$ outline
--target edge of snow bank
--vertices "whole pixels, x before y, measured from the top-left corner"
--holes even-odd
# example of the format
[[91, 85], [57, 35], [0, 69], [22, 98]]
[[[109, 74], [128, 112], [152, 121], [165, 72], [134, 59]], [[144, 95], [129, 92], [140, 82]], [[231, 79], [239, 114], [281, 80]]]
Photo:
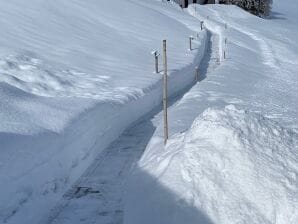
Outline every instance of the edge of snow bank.
[[146, 155], [139, 163], [130, 181], [125, 216], [125, 223], [179, 223], [183, 221], [189, 223], [229, 223], [233, 222], [250, 223], [297, 223], [298, 219], [297, 206], [297, 197], [298, 192], [297, 183], [298, 165], [297, 167], [298, 134], [280, 126], [275, 122], [258, 114], [237, 109], [233, 104], [221, 109], [208, 108], [194, 121], [190, 129], [183, 133], [172, 136], [165, 148], [161, 136], [155, 133], [146, 150]]

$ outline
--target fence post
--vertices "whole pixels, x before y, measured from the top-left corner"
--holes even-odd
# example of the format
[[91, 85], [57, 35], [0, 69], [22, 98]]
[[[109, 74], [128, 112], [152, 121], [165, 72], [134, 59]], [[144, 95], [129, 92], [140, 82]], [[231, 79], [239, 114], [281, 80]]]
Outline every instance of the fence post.
[[155, 73], [159, 73], [159, 68], [158, 67], [159, 63], [158, 62], [158, 58], [160, 54], [159, 55], [158, 51], [153, 51], [152, 54], [154, 55], [155, 61]]
[[224, 45], [224, 50], [223, 55], [224, 53], [223, 57], [224, 55], [224, 59], [226, 59], [226, 55], [227, 43], [227, 38], [225, 38]]
[[195, 68], [195, 74], [196, 82], [200, 81], [199, 80], [199, 68], [197, 65]]
[[164, 144], [166, 144], [168, 139], [168, 124], [167, 107], [167, 71], [167, 51], [166, 40], [163, 40], [163, 64], [164, 68], [163, 81], [163, 101], [164, 119]]
[[200, 22], [201, 28], [202, 31], [203, 29], [203, 27], [204, 21], [202, 21]]
[[159, 72], [158, 65], [158, 56], [156, 53], [155, 58], [155, 72], [158, 73]]
[[195, 37], [191, 36], [189, 38], [189, 49], [191, 52], [192, 48], [192, 41], [194, 38]]

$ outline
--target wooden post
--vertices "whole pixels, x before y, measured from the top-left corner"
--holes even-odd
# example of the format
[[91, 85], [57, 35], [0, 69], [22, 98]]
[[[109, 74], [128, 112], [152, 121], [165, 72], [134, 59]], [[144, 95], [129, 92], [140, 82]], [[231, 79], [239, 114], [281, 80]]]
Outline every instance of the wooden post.
[[158, 60], [158, 58], [160, 54], [156, 51], [152, 52], [153, 56], [154, 54], [155, 60], [155, 73], [159, 73], [158, 63], [159, 65]]
[[160, 54], [159, 55], [158, 51], [152, 51], [151, 54], [154, 55], [155, 61], [155, 73], [159, 73], [159, 67], [158, 58]]
[[155, 72], [158, 73], [159, 72], [158, 65], [158, 57], [159, 56], [155, 55]]
[[191, 35], [189, 38], [189, 49], [191, 52], [192, 48], [192, 41], [193, 37]]
[[201, 30], [203, 30], [203, 27], [204, 21], [202, 21], [200, 22], [201, 26]]
[[199, 80], [199, 68], [197, 65], [195, 68], [195, 74], [196, 82], [200, 81]]
[[225, 43], [224, 48], [224, 53], [223, 51], [224, 56], [223, 54], [224, 58], [225, 59], [226, 59], [226, 55], [227, 43], [227, 38], [225, 38], [224, 45]]
[[163, 101], [164, 119], [164, 144], [166, 144], [168, 139], [168, 124], [167, 107], [167, 71], [167, 51], [166, 40], [163, 40], [163, 64], [164, 68], [163, 83]]

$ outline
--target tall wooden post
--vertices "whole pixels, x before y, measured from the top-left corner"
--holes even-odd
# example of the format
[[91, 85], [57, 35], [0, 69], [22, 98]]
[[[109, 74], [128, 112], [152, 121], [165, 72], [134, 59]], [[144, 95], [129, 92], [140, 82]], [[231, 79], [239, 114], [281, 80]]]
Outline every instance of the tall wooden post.
[[166, 144], [168, 139], [168, 124], [167, 107], [167, 96], [168, 92], [167, 87], [167, 51], [166, 40], [163, 40], [163, 64], [164, 68], [163, 83], [163, 101], [164, 119], [164, 144]]

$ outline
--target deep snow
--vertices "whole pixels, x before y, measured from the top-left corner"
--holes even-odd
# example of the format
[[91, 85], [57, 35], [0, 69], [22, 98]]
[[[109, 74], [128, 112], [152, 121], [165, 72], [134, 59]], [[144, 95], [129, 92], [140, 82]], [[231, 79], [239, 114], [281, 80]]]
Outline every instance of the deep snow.
[[142, 6], [138, 1], [121, 0], [103, 1], [90, 0], [86, 1], [73, 0], [56, 1], [34, 0], [28, 2], [21, 0], [13, 0], [0, 2], [0, 26], [1, 30], [0, 43], [0, 187], [0, 221], [6, 223], [36, 223], [51, 209], [64, 193], [93, 161], [95, 157], [123, 132], [127, 127], [159, 105], [161, 101], [161, 74], [154, 74], [154, 60], [151, 54], [152, 50], [160, 50], [163, 38], [168, 40], [168, 57], [171, 88], [169, 90], [171, 95], [175, 95], [194, 82], [193, 73], [195, 65], [201, 60], [205, 50], [206, 31], [201, 32], [194, 44], [197, 50], [188, 51], [188, 37], [199, 32], [198, 20], [184, 13], [178, 6], [166, 3], [146, 0]]
[[[169, 111], [170, 140], [167, 145], [163, 146], [163, 124], [160, 118], [153, 119], [157, 128], [142, 158], [134, 170], [129, 183], [124, 222], [128, 224], [147, 223], [291, 223], [298, 223], [298, 187], [297, 183], [298, 169], [297, 99], [298, 44], [295, 40], [297, 35], [297, 2], [290, 1], [275, 1], [271, 18], [264, 20], [253, 16], [234, 6], [222, 6], [214, 5], [189, 7], [188, 12], [204, 22], [206, 26], [214, 35], [219, 37], [218, 47], [221, 53], [217, 57], [222, 59], [220, 66], [213, 71], [208, 71], [203, 81], [196, 85], [178, 102]], [[227, 59], [223, 60], [223, 50], [226, 50]], [[223, 42], [227, 37], [227, 45]]]
[[188, 131], [173, 135], [165, 148], [161, 150], [162, 139], [158, 136], [153, 136], [141, 161], [134, 172], [129, 189], [130, 193], [127, 202], [125, 214], [125, 223], [229, 223], [297, 223], [297, 181], [298, 161], [297, 157], [298, 143], [298, 134], [281, 126], [277, 123], [261, 115], [238, 109], [231, 104], [222, 109], [208, 109], [198, 116]]
[[[129, 183], [124, 214], [124, 223], [217, 223], [297, 223], [297, 163], [297, 97], [298, 44], [295, 40], [297, 33], [297, 3], [290, 0], [276, 1], [271, 19], [265, 20], [253, 16], [233, 6], [192, 6], [185, 11], [170, 3], [148, 0], [82, 1], [76, 0], [58, 1], [33, 0], [29, 3], [21, 0], [0, 2], [0, 106], [0, 222], [10, 223], [67, 222], [122, 222], [122, 214], [116, 211], [102, 211], [103, 208], [122, 206], [123, 179], [129, 170], [129, 162], [141, 149], [134, 153], [122, 148], [126, 136], [131, 140], [129, 148], [144, 147], [152, 133], [153, 129], [157, 128], [140, 162], [135, 166]], [[194, 67], [199, 64], [209, 42], [206, 30], [200, 32], [200, 20], [204, 20], [205, 25], [211, 32], [211, 46], [201, 65], [201, 82], [193, 87], [184, 97], [169, 109], [170, 139], [167, 147], [163, 146], [161, 113], [150, 121], [145, 117], [145, 124], [150, 123], [150, 131], [143, 130], [136, 133], [142, 122], [136, 126], [130, 126], [161, 103], [161, 76], [153, 73], [154, 68], [152, 50], [160, 50], [162, 38], [168, 40], [170, 74], [169, 83], [171, 97], [180, 93], [194, 82]], [[101, 178], [107, 178], [104, 190], [109, 202], [95, 200], [87, 193], [97, 187]], [[69, 201], [76, 179], [79, 183], [88, 184], [86, 198], [81, 198], [81, 189], [77, 200]], [[56, 220], [52, 219], [50, 210], [71, 185], [62, 200], [67, 199], [65, 209], [58, 210]], [[188, 51], [188, 36], [199, 36], [195, 43], [196, 50]], [[128, 129], [115, 144], [110, 145], [129, 125]], [[223, 59], [223, 49], [227, 54], [227, 59]], [[106, 155], [102, 161], [93, 161]]]

